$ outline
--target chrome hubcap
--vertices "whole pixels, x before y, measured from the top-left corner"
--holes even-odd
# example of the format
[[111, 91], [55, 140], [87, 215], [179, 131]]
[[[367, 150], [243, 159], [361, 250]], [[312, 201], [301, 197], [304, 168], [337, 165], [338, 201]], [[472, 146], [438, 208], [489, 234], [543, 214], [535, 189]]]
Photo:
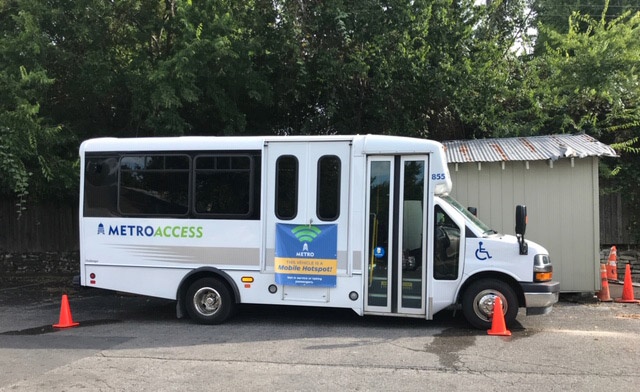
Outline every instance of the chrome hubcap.
[[203, 287], [198, 290], [195, 294], [193, 298], [194, 307], [201, 315], [206, 316], [211, 316], [215, 314], [220, 308], [221, 304], [221, 298], [219, 293], [215, 289], [208, 287]]
[[505, 299], [503, 295], [496, 291], [487, 289], [482, 291], [476, 295], [473, 303], [474, 311], [478, 317], [485, 321], [490, 321], [492, 315], [495, 302], [495, 299], [498, 295], [501, 298], [503, 314], [506, 312], [508, 306]]

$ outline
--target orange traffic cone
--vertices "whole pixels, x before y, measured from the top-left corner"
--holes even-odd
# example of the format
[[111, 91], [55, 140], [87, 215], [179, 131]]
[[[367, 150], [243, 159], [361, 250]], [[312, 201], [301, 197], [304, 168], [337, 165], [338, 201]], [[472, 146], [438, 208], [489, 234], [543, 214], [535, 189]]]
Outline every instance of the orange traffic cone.
[[617, 266], [617, 250], [616, 246], [612, 246], [610, 252], [607, 264], [607, 279], [614, 281], [618, 281]]
[[640, 303], [640, 300], [636, 300], [634, 297], [634, 291], [632, 282], [630, 264], [626, 263], [625, 274], [622, 296], [623, 297], [615, 299], [615, 302], [622, 303]]
[[52, 326], [55, 328], [66, 328], [78, 326], [80, 324], [77, 322], [73, 322], [71, 312], [67, 295], [63, 293], [59, 321], [59, 323]]
[[501, 336], [511, 336], [511, 333], [506, 327], [504, 316], [502, 309], [502, 302], [500, 297], [496, 295], [493, 307], [492, 326], [490, 330], [488, 330], [488, 335]]
[[610, 296], [610, 292], [607, 277], [607, 269], [605, 264], [601, 263], [600, 266], [601, 266], [600, 270], [601, 278], [601, 290], [597, 293], [597, 297], [600, 302], [611, 302], [613, 301]]

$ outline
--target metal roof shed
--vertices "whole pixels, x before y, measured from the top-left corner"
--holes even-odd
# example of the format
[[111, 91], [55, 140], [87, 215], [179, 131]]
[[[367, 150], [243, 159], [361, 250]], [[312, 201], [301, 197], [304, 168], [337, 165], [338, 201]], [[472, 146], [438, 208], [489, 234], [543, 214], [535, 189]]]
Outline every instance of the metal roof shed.
[[599, 264], [600, 257], [598, 159], [602, 156], [613, 157], [617, 156], [612, 148], [585, 134], [449, 141], [444, 142], [453, 183], [452, 195], [464, 205], [478, 207], [478, 217], [500, 233], [513, 234], [515, 223], [515, 204], [527, 204], [529, 221], [525, 238], [539, 243], [548, 249], [554, 266], [554, 279], [560, 281], [562, 292], [592, 292], [600, 289]]

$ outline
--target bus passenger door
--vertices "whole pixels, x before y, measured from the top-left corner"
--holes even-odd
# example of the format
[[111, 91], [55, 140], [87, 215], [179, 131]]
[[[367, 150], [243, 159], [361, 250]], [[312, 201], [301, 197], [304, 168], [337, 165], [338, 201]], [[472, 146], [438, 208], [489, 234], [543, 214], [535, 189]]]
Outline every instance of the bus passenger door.
[[367, 260], [365, 290], [365, 312], [372, 314], [385, 313], [425, 315], [428, 309], [425, 299], [427, 272], [426, 234], [427, 210], [426, 188], [425, 175], [428, 171], [428, 156], [397, 156], [372, 156], [368, 158], [367, 177], [368, 186], [367, 195]]
[[[265, 146], [266, 161], [264, 177], [266, 193], [264, 239], [265, 243], [263, 264], [262, 268], [263, 272], [274, 272], [276, 243], [276, 228], [278, 224], [301, 228], [298, 233], [308, 232], [307, 242], [300, 237], [300, 251], [304, 252], [311, 248], [314, 234], [310, 230], [332, 227], [337, 229], [337, 271], [332, 272], [334, 276], [348, 273], [347, 253], [350, 156], [351, 144], [347, 141], [320, 141], [304, 142], [274, 141]], [[285, 299], [313, 300], [313, 285], [294, 287], [300, 283], [293, 282], [282, 290]], [[328, 301], [326, 286], [317, 300]], [[318, 258], [308, 252], [305, 257]]]

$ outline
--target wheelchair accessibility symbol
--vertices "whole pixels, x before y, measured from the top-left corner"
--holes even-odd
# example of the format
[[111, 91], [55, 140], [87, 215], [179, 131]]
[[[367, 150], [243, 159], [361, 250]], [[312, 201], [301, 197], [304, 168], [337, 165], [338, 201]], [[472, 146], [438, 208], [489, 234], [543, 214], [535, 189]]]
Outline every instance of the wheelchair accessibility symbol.
[[478, 248], [475, 252], [475, 255], [477, 259], [482, 261], [483, 260], [491, 259], [492, 257], [487, 250], [483, 248], [483, 242], [481, 241], [480, 240]]

